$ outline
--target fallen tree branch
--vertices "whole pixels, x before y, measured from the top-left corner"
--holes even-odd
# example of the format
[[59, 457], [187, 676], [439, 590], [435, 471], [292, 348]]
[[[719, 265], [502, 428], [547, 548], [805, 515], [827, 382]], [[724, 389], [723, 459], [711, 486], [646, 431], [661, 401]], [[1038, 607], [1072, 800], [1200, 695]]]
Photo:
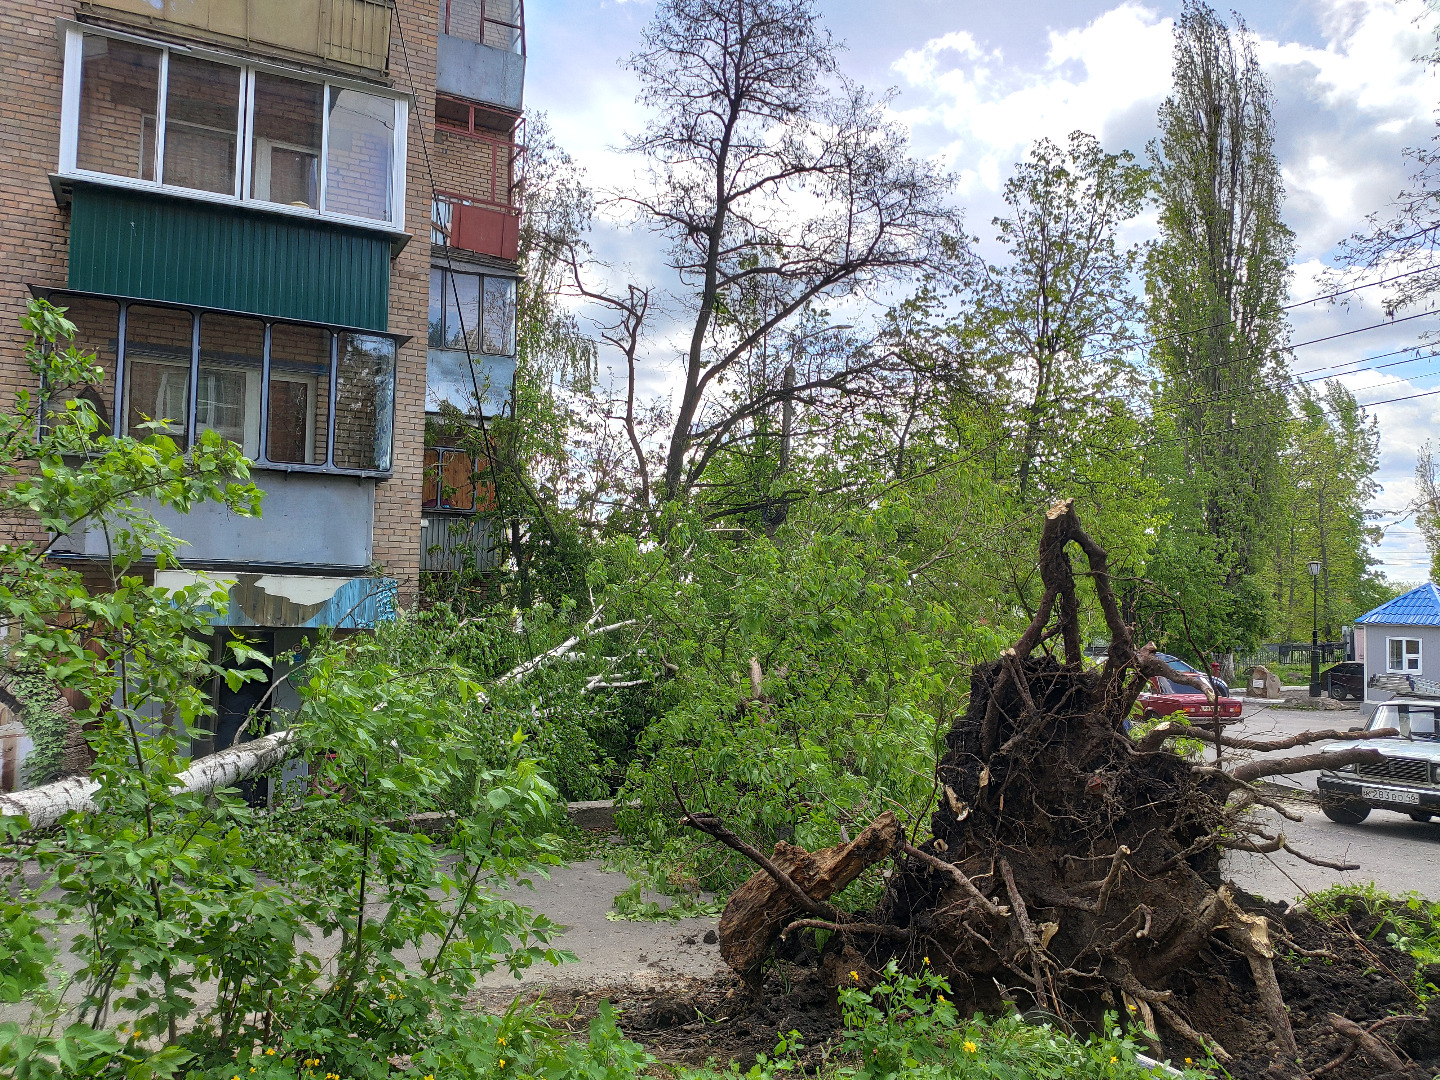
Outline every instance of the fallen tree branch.
[[1348, 1039], [1378, 1067], [1386, 1072], [1399, 1072], [1405, 1070], [1405, 1065], [1393, 1048], [1371, 1032], [1345, 1017], [1332, 1013], [1326, 1017], [1329, 1026], [1343, 1037]]
[[497, 684], [518, 683], [546, 664], [567, 654], [583, 641], [612, 631], [635, 625], [638, 620], [630, 619], [598, 627], [593, 625], [595, 620], [593, 616], [591, 622], [586, 624], [579, 632], [551, 649], [518, 665], [497, 679]]
[[1173, 737], [1185, 737], [1228, 748], [1266, 752], [1288, 749], [1321, 741], [1359, 741], [1398, 737], [1398, 729], [1386, 728], [1367, 731], [1309, 730], [1284, 739], [1266, 740], [1247, 739], [1223, 735], [1182, 722], [1168, 721], [1153, 729], [1138, 743], [1141, 752], [1153, 752], [1167, 739]]
[[913, 936], [913, 931], [892, 926], [866, 922], [841, 923], [818, 919], [809, 918], [795, 920], [787, 925], [781, 932], [782, 939], [792, 931], [799, 929], [822, 929], [842, 934], [859, 933], [901, 938], [907, 938]]
[[1336, 752], [1308, 754], [1268, 761], [1255, 761], [1237, 767], [1229, 773], [1234, 779], [1246, 783], [1266, 777], [1319, 770], [1334, 770], [1352, 764], [1379, 762], [1383, 760], [1379, 751], [1372, 748], [1359, 747]]
[[[171, 790], [175, 794], [195, 793], [207, 794], [283, 763], [297, 751], [300, 746], [297, 729], [286, 729], [220, 751], [194, 761], [189, 768], [178, 774]], [[71, 778], [23, 791], [0, 795], [0, 816], [25, 817], [31, 829], [42, 829], [54, 825], [69, 812], [94, 812], [97, 808], [92, 798], [101, 784], [87, 778]]]

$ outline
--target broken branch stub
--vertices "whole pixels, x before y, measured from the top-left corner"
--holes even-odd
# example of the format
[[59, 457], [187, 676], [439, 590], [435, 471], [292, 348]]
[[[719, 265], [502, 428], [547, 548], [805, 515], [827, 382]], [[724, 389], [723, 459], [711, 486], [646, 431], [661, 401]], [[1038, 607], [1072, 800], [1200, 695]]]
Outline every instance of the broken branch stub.
[[[763, 868], [732, 894], [719, 923], [720, 949], [723, 958], [750, 986], [756, 986], [764, 961], [778, 937], [803, 908], [789, 888], [769, 869]], [[824, 902], [858, 877], [866, 868], [889, 857], [901, 837], [899, 818], [889, 811], [875, 820], [851, 842], [814, 852], [781, 841], [775, 845], [773, 856], [767, 860], [812, 901], [811, 911], [822, 906], [832, 914], [823, 921], [839, 924], [844, 921]]]

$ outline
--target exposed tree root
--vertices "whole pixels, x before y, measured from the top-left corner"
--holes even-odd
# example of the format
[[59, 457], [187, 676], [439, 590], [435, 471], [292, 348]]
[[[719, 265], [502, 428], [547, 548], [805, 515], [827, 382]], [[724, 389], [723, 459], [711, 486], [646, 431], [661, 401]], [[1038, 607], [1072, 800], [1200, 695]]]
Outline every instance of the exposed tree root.
[[[1039, 566], [1045, 592], [1035, 617], [1013, 649], [974, 670], [968, 711], [950, 730], [936, 780], [944, 796], [931, 818], [931, 839], [914, 847], [900, 839], [893, 815], [884, 815], [851, 844], [812, 854], [782, 843], [771, 858], [745, 851], [763, 870], [733, 895], [721, 924], [722, 955], [753, 985], [781, 929], [834, 928], [878, 963], [902, 931], [941, 963], [963, 1008], [1039, 1007], [1075, 1024], [1096, 1025], [1106, 1010], [1123, 1011], [1153, 1044], [1165, 1036], [1228, 1061], [1222, 1040], [1202, 1029], [1172, 988], [1210, 973], [1217, 954], [1244, 957], [1281, 1073], [1297, 1076], [1298, 1046], [1275, 967], [1273, 940], [1285, 940], [1268, 916], [1243, 907], [1219, 876], [1220, 849], [1290, 850], [1283, 837], [1265, 832], [1252, 807], [1273, 803], [1252, 786], [1256, 779], [1315, 768], [1318, 755], [1196, 764], [1166, 748], [1176, 736], [1196, 737], [1224, 749], [1256, 753], [1338, 738], [1358, 740], [1383, 734], [1316, 731], [1272, 742], [1227, 737], [1218, 717], [1163, 725], [1137, 743], [1123, 727], [1147, 678], [1158, 674], [1214, 693], [1203, 675], [1173, 672], [1150, 645], [1136, 648], [1111, 586], [1105, 552], [1082, 529], [1068, 501], [1050, 509], [1040, 545]], [[1073, 542], [1081, 550], [1111, 637], [1108, 655], [1099, 670], [1082, 664], [1076, 575], [1066, 548]], [[866, 866], [893, 855], [900, 867], [865, 926], [829, 911], [828, 898]], [[1326, 766], [1376, 759], [1378, 752], [1359, 746], [1326, 757]], [[686, 812], [686, 822], [741, 850], [714, 820]], [[1378, 1063], [1385, 1057], [1374, 1034], [1362, 1038], [1335, 1026]], [[1059, 637], [1064, 656], [1051, 656], [1046, 643]]]

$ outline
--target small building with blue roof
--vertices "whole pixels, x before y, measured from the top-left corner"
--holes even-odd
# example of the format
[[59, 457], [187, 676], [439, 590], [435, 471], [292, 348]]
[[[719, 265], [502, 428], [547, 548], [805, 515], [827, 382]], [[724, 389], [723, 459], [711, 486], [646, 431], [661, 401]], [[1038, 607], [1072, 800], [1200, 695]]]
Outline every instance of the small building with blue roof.
[[1371, 687], [1371, 679], [1377, 675], [1404, 675], [1435, 682], [1440, 680], [1440, 590], [1433, 582], [1426, 583], [1370, 611], [1356, 620], [1355, 635], [1356, 659], [1365, 664], [1366, 701], [1371, 703], [1389, 700], [1394, 695], [1387, 690]]

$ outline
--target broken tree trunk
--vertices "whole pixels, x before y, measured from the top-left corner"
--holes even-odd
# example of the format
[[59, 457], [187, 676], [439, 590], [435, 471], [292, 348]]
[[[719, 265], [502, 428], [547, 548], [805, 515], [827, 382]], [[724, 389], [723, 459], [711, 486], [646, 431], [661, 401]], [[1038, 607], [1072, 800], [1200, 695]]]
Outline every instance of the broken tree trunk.
[[[866, 868], [887, 858], [900, 840], [900, 819], [891, 811], [879, 817], [849, 843], [814, 852], [783, 842], [777, 843], [768, 868], [762, 869], [732, 894], [719, 923], [721, 956], [750, 986], [757, 986], [763, 963], [780, 934], [805, 911], [822, 917], [818, 920], [803, 920], [809, 924], [828, 923], [840, 930], [838, 916], [825, 902], [858, 877]], [[812, 902], [808, 905], [794, 893], [796, 887]], [[694, 827], [716, 834], [697, 822]]]
[[[207, 794], [283, 763], [300, 748], [296, 730], [286, 729], [218, 752], [197, 760], [186, 770], [178, 774], [174, 792]], [[32, 829], [48, 828], [70, 812], [93, 812], [96, 808], [92, 798], [100, 784], [87, 778], [71, 778], [23, 791], [0, 795], [0, 816], [25, 817]]]

